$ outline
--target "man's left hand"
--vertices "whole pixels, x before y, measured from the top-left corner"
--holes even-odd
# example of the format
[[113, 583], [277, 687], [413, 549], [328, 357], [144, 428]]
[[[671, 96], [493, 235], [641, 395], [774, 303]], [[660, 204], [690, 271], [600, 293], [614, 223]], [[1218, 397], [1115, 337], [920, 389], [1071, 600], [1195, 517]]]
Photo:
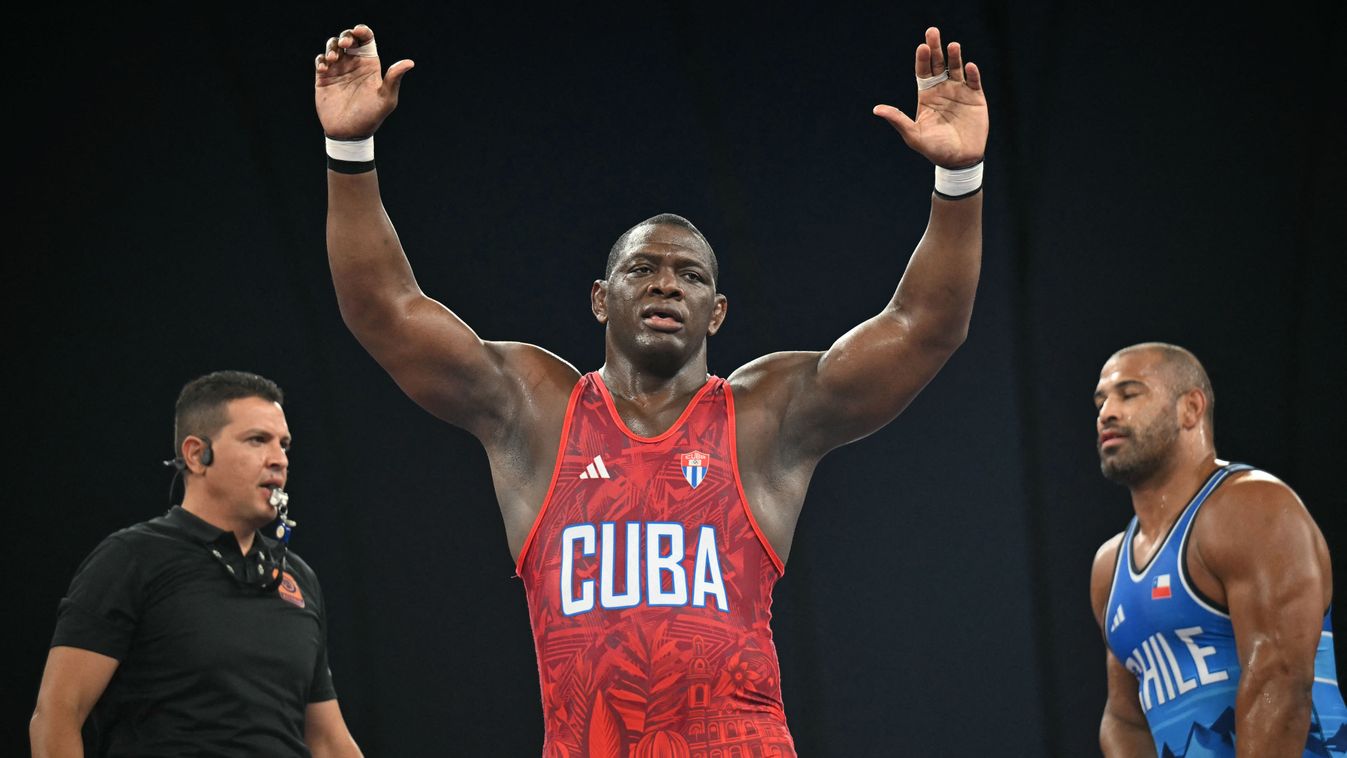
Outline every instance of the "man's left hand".
[[[932, 27], [926, 30], [925, 41], [916, 48], [915, 73], [919, 82], [916, 116], [915, 121], [897, 108], [889, 105], [876, 105], [872, 112], [890, 123], [909, 146], [937, 165], [955, 169], [970, 166], [982, 159], [985, 152], [989, 125], [988, 110], [977, 64], [963, 62], [960, 43], [951, 42], [946, 49], [942, 48], [939, 30]], [[920, 80], [949, 77], [939, 82], [928, 81], [923, 89]]]

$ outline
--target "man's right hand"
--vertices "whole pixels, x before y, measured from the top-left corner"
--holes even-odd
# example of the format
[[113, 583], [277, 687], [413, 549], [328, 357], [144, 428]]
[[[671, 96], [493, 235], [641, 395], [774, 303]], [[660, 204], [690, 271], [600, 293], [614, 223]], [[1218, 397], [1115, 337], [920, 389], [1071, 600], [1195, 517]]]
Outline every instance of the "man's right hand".
[[386, 75], [381, 75], [380, 59], [375, 55], [361, 54], [373, 51], [374, 33], [368, 26], [360, 24], [328, 40], [324, 51], [315, 58], [315, 104], [319, 119], [326, 135], [334, 139], [359, 139], [373, 135], [387, 116], [396, 108], [401, 80], [405, 73], [414, 67], [414, 62], [408, 59], [400, 60], [389, 68]]

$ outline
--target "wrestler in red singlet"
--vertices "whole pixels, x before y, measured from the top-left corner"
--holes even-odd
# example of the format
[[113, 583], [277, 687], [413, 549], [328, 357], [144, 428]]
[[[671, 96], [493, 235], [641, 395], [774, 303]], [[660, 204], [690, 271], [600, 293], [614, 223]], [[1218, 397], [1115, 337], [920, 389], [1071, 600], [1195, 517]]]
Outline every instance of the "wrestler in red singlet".
[[[328, 253], [342, 316], [352, 331], [406, 393], [434, 415], [475, 435], [486, 451], [509, 547], [526, 586], [538, 656], [548, 758], [758, 758], [796, 754], [782, 708], [778, 665], [769, 625], [771, 592], [788, 557], [810, 479], [824, 454], [875, 432], [895, 418], [930, 381], [967, 336], [981, 261], [981, 181], [989, 119], [979, 69], [931, 26], [915, 50], [916, 118], [886, 104], [872, 110], [936, 166], [930, 220], [893, 295], [881, 309], [822, 350], [784, 350], [756, 358], [724, 379], [708, 378], [708, 340], [725, 324], [729, 300], [719, 288], [719, 263], [709, 241], [687, 218], [663, 212], [629, 228], [611, 246], [602, 277], [590, 285], [589, 306], [604, 335], [604, 360], [599, 372], [582, 376], [571, 364], [533, 344], [482, 339], [455, 313], [421, 291], [381, 201], [371, 136], [396, 105], [401, 79], [414, 65], [405, 58], [382, 72], [372, 29], [359, 24], [330, 39], [315, 61], [315, 103], [329, 152]], [[813, 293], [781, 291], [775, 305], [787, 316]], [[808, 251], [808, 260], [826, 262], [843, 250]], [[537, 274], [521, 271], [520, 286], [534, 287]]]
[[597, 372], [584, 375], [572, 394], [552, 485], [521, 556], [517, 571], [526, 585], [539, 666], [545, 725], [545, 756], [630, 755], [708, 755], [715, 748], [745, 756], [794, 756], [782, 706], [778, 663], [770, 627], [771, 590], [782, 573], [782, 563], [759, 532], [738, 477], [733, 402], [728, 383], [712, 376], [669, 430], [653, 439], [634, 435], [621, 420]]

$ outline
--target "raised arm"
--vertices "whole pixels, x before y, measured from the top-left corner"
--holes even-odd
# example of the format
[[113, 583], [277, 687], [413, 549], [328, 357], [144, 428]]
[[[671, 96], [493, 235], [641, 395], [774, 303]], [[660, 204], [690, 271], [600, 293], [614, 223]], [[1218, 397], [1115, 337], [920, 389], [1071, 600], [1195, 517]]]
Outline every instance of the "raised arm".
[[[535, 388], [560, 383], [562, 399], [576, 375], [574, 370], [549, 353], [528, 345], [485, 342], [453, 312], [421, 292], [380, 197], [377, 172], [357, 155], [328, 170], [327, 244], [330, 264], [342, 317], [355, 336], [412, 399], [437, 416], [484, 438], [504, 428], [503, 419], [517, 420], [517, 412]], [[401, 80], [415, 63], [400, 59], [383, 74], [371, 28], [361, 24], [328, 40], [325, 50], [315, 58], [315, 105], [326, 136], [350, 146], [371, 137], [397, 105]]]
[[1304, 506], [1288, 487], [1265, 474], [1257, 473], [1228, 483], [1198, 516], [1192, 541], [1201, 564], [1220, 582], [1235, 633], [1241, 671], [1235, 711], [1238, 757], [1301, 755], [1310, 723], [1315, 655], [1331, 593], [1331, 573], [1325, 541]]
[[[1110, 650], [1106, 650], [1107, 698], [1100, 725], [1099, 738], [1101, 751], [1106, 758], [1153, 758], [1156, 754], [1153, 739], [1138, 699], [1138, 680]], [[1122, 535], [1118, 534], [1099, 548], [1093, 563], [1090, 588], [1093, 612], [1102, 634], [1104, 627], [1104, 617]]]
[[[879, 314], [855, 327], [820, 354], [783, 354], [768, 356], [744, 367], [738, 380], [750, 387], [761, 387], [784, 409], [781, 431], [807, 454], [817, 455], [871, 433], [891, 421], [935, 375], [966, 337], [980, 268], [982, 193], [974, 191], [955, 199], [934, 195], [927, 229], [915, 250], [892, 298]], [[942, 168], [942, 182], [954, 170], [978, 166], [985, 150], [989, 120], [978, 67], [963, 62], [959, 43], [948, 45], [948, 62], [937, 28], [926, 31], [926, 41], [917, 47], [915, 71], [919, 87], [915, 121], [892, 106], [876, 105], [874, 113], [890, 123], [909, 146]], [[977, 189], [981, 180], [969, 186], [947, 186], [950, 196]]]

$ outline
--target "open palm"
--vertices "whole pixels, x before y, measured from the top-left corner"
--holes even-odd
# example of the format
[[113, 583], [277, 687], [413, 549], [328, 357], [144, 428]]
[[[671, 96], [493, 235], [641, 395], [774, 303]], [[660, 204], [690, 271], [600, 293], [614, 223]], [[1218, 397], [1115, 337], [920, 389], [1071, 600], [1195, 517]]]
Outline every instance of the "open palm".
[[988, 110], [979, 70], [974, 63], [964, 64], [960, 44], [954, 41], [948, 45], [948, 62], [937, 29], [933, 27], [926, 31], [926, 41], [917, 47], [915, 73], [919, 80], [947, 76], [944, 81], [930, 83], [927, 88], [919, 89], [915, 119], [910, 118], [898, 108], [888, 105], [876, 105], [874, 113], [889, 122], [900, 134], [908, 145], [937, 165], [952, 168], [968, 166], [982, 159], [985, 151], [989, 127]]

